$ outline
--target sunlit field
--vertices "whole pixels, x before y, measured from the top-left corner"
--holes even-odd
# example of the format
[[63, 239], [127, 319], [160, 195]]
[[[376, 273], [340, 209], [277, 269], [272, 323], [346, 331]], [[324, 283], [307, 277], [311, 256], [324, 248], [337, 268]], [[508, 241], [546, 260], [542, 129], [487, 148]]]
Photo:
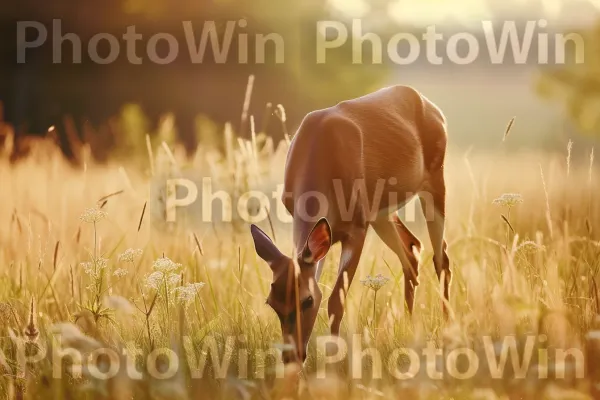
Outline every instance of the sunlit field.
[[[451, 150], [446, 163], [448, 186], [448, 225], [446, 235], [453, 274], [449, 319], [443, 320], [440, 291], [421, 210], [410, 203], [402, 215], [423, 243], [414, 315], [410, 316], [404, 306], [404, 279], [399, 259], [371, 232], [347, 301], [342, 330], [351, 354], [353, 334], [359, 334], [362, 348], [377, 348], [383, 359], [381, 377], [371, 357], [353, 354], [319, 371], [328, 356], [317, 344], [317, 338], [328, 334], [327, 303], [323, 301], [304, 367], [280, 367], [277, 354], [283, 348], [278, 318], [265, 302], [272, 276], [269, 266], [256, 256], [247, 221], [208, 225], [160, 222], [166, 211], [162, 199], [152, 198], [152, 186], [190, 170], [242, 191], [262, 180], [281, 181], [288, 142], [275, 143], [260, 136], [247, 140], [224, 134], [223, 152], [200, 147], [194, 159], [186, 159], [178, 146], [152, 142], [134, 162], [95, 164], [88, 149], [82, 149], [83, 167], [75, 168], [45, 148], [13, 165], [5, 157], [0, 159], [1, 204], [0, 211], [0, 310], [1, 324], [0, 399], [158, 399], [409, 398], [413, 399], [592, 398], [595, 388], [591, 378], [596, 373], [595, 320], [599, 311], [598, 284], [600, 264], [600, 187], [592, 156], [571, 159], [569, 147], [557, 153], [514, 153], [504, 150], [500, 128], [497, 153], [483, 155], [476, 147], [466, 152]], [[396, 348], [424, 348], [429, 340], [439, 349], [469, 348], [482, 355], [480, 371], [467, 379], [454, 379], [441, 362], [433, 367], [444, 374], [441, 380], [427, 377], [425, 361], [413, 379], [398, 379], [390, 372], [389, 357]], [[509, 367], [501, 377], [490, 378], [484, 357], [512, 336], [518, 343], [530, 336], [536, 339], [529, 367], [520, 376]], [[287, 252], [291, 249], [291, 227], [266, 220], [257, 224]], [[80, 373], [68, 357], [58, 362], [50, 348], [58, 349], [58, 333], [63, 345], [93, 356]], [[327, 257], [324, 275], [319, 284], [327, 300], [336, 276], [340, 250], [336, 245]], [[179, 356], [179, 367], [170, 372], [165, 354], [149, 362], [146, 356], [155, 349], [170, 349]], [[580, 349], [589, 365], [572, 356], [554, 363], [554, 349]], [[134, 377], [126, 372], [124, 350], [140, 354], [135, 365], [142, 375]], [[387, 279], [377, 291], [360, 281], [380, 274]], [[399, 356], [391, 369], [399, 373], [408, 371], [408, 358]], [[113, 362], [120, 361], [121, 369], [109, 379], [97, 379], [99, 373], [108, 373]], [[29, 358], [46, 348], [46, 358], [24, 364], [20, 347]], [[202, 377], [191, 374], [204, 356], [206, 363]], [[545, 365], [539, 349], [549, 356], [547, 378], [539, 374]], [[114, 349], [120, 360], [95, 351], [100, 348]], [[468, 370], [462, 359], [456, 364], [461, 373]], [[220, 359], [211, 359], [211, 344]], [[592, 148], [577, 152], [591, 154]]]

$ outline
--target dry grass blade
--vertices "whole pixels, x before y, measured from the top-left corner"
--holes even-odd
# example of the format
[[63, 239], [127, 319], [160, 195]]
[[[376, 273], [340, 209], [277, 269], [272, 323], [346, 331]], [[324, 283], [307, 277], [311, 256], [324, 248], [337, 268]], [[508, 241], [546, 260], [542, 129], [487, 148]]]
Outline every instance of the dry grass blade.
[[97, 203], [102, 203], [106, 201], [112, 197], [117, 196], [125, 192], [123, 191], [125, 190], [120, 190], [118, 191], [104, 196], [97, 201]]
[[256, 163], [257, 161], [258, 163], [258, 155], [259, 157], [258, 151], [257, 136], [255, 126], [255, 122], [254, 117], [252, 114], [250, 117], [251, 135], [251, 139], [252, 155]]
[[287, 129], [287, 115], [284, 107], [282, 104], [278, 104], [275, 110], [275, 114], [280, 121], [284, 136], [288, 142], [292, 140], [290, 136]]
[[75, 236], [75, 240], [78, 245], [80, 243], [81, 235], [81, 226], [79, 226]]
[[198, 249], [201, 255], [204, 256], [203, 250], [199, 240], [196, 234], [197, 233], [193, 233], [193, 236]]
[[161, 146], [168, 158], [172, 165], [177, 168], [178, 166], [177, 160], [176, 159], [173, 153], [166, 142], [162, 141]]
[[515, 230], [508, 219], [503, 215], [501, 215], [501, 217], [503, 220], [508, 226], [513, 233], [515, 233]]
[[272, 221], [271, 215], [269, 210], [266, 206], [265, 209], [267, 216], [271, 232], [272, 236], [274, 242], [276, 242], [276, 237], [273, 224]]
[[546, 220], [551, 239], [552, 238], [554, 237], [553, 226], [550, 207], [549, 196], [544, 176], [543, 169], [541, 165], [539, 165], [541, 178], [546, 202]]
[[261, 132], [266, 134], [269, 126], [270, 121], [273, 111], [273, 106], [270, 102], [266, 104], [265, 111], [263, 116]]
[[147, 205], [147, 202], [145, 202], [143, 207], [141, 215], [139, 221], [137, 231], [138, 233], [141, 229], [141, 228], [144, 218]]
[[593, 169], [595, 155], [594, 154], [594, 149], [593, 147], [590, 154], [589, 177], [589, 182], [590, 186], [592, 185]]
[[248, 79], [246, 90], [241, 117], [240, 127], [239, 132], [240, 130], [240, 135], [244, 136], [245, 127], [248, 117], [248, 112], [250, 107], [253, 90], [255, 77], [251, 74]]
[[598, 290], [597, 283], [594, 276], [592, 275], [591, 274], [592, 285], [593, 283], [594, 296], [596, 308], [596, 314], [599, 314], [600, 312], [600, 300]]
[[60, 245], [60, 241], [57, 241], [56, 245], [55, 246], [53, 258], [53, 268], [55, 271], [57, 266], [58, 254]]
[[19, 234], [20, 236], [23, 232], [21, 222], [16, 209], [13, 210], [13, 211], [11, 223], [16, 223]]
[[150, 165], [151, 175], [155, 177], [155, 172], [154, 157], [150, 136], [146, 133], [146, 146]]
[[75, 299], [75, 278], [73, 272], [73, 268], [71, 264], [70, 269], [70, 284], [71, 298], [74, 299]]
[[573, 141], [571, 140], [570, 139], [567, 145], [567, 155], [566, 159], [567, 169], [567, 176], [570, 176], [571, 166], [572, 153], [573, 145]]
[[157, 302], [158, 297], [158, 293], [156, 293], [150, 305], [150, 306], [147, 311], [147, 316], [149, 316], [152, 312]]
[[514, 123], [516, 117], [513, 117], [509, 122], [504, 133], [503, 139], [503, 143], [507, 139], [510, 133]]

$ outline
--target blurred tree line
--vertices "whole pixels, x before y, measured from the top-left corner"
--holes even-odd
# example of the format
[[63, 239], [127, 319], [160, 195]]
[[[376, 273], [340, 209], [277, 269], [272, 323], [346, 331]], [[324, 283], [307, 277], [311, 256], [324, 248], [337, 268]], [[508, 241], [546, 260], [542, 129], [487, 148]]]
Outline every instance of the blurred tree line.
[[569, 61], [566, 65], [548, 68], [544, 68], [537, 84], [537, 90], [542, 96], [562, 103], [569, 118], [582, 133], [600, 137], [600, 23], [590, 29], [575, 32], [583, 37], [584, 49], [580, 56], [584, 55], [581, 63], [576, 63], [576, 49], [572, 46], [568, 47], [567, 60]]
[[[340, 100], [361, 95], [381, 85], [386, 78], [387, 68], [368, 65], [353, 65], [349, 60], [350, 46], [329, 55], [326, 64], [315, 64], [316, 23], [321, 20], [340, 19], [325, 0], [205, 0], [199, 1], [169, 0], [106, 0], [100, 3], [89, 0], [55, 0], [48, 2], [22, 0], [0, 7], [0, 99], [4, 104], [5, 118], [22, 135], [43, 133], [50, 126], [55, 126], [58, 132], [71, 131], [70, 137], [61, 134], [61, 143], [67, 152], [74, 135], [81, 137], [88, 132], [100, 147], [120, 149], [124, 154], [131, 154], [132, 146], [144, 149], [141, 129], [125, 132], [122, 123], [116, 123], [113, 117], [120, 114], [126, 104], [139, 104], [139, 109], [128, 108], [126, 112], [144, 113], [149, 131], [155, 130], [165, 113], [172, 112], [179, 137], [191, 151], [199, 141], [197, 129], [199, 122], [210, 120], [220, 125], [229, 120], [240, 131], [240, 116], [249, 75], [256, 76], [249, 113], [256, 116], [257, 127], [265, 126], [263, 119], [266, 103], [281, 104], [286, 108], [289, 126], [292, 130], [308, 111], [334, 104]], [[274, 63], [274, 55], [267, 54], [266, 65], [241, 64], [234, 58], [225, 64], [212, 63], [212, 51], [207, 53], [207, 62], [200, 64], [191, 63], [182, 25], [182, 21], [192, 21], [198, 39], [205, 21], [215, 21], [219, 34], [223, 36], [227, 21], [247, 20], [246, 32], [251, 39], [254, 33], [276, 33], [285, 39], [285, 63]], [[136, 52], [144, 59], [143, 65], [134, 65], [126, 58], [125, 43], [120, 41], [120, 58], [108, 65], [97, 65], [87, 55], [87, 45], [90, 37], [98, 33], [111, 33], [120, 40], [129, 25], [134, 25], [143, 38]], [[18, 21], [40, 21], [48, 28], [48, 39], [42, 47], [27, 50], [26, 63], [16, 63], [16, 34]], [[152, 35], [163, 32], [170, 33], [179, 41], [179, 57], [168, 65], [157, 65], [148, 60], [145, 45]], [[60, 19], [62, 34], [75, 33], [81, 39], [83, 63], [73, 64], [73, 45], [68, 40], [61, 44], [63, 63], [53, 63], [52, 19]], [[374, 1], [373, 14], [378, 13], [387, 6], [388, 0]], [[270, 124], [270, 135], [282, 136], [277, 124]], [[234, 35], [231, 48], [237, 52], [238, 37]], [[122, 137], [131, 134], [137, 136], [123, 141]], [[108, 48], [99, 46], [100, 52], [108, 52]]]

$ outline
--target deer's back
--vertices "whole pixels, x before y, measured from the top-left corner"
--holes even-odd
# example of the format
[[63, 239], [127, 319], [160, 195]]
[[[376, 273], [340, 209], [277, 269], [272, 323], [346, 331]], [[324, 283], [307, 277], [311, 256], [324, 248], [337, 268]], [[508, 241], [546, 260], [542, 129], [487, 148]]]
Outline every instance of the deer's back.
[[[396, 86], [381, 90], [366, 96], [340, 103], [333, 107], [311, 113], [305, 118], [292, 142], [286, 163], [285, 178], [285, 192], [291, 195], [283, 202], [293, 215], [294, 199], [309, 191], [322, 193], [327, 198], [335, 198], [336, 194], [333, 182], [337, 180], [342, 186], [345, 194], [351, 193], [355, 184], [363, 179], [370, 196], [376, 192], [378, 184], [384, 184], [382, 211], [400, 205], [421, 190], [432, 172], [440, 169], [443, 163], [446, 145], [446, 128], [444, 116], [436, 106], [411, 87]], [[388, 195], [393, 192], [401, 195], [397, 202], [387, 203]], [[333, 220], [336, 216], [325, 215]], [[317, 209], [308, 211], [317, 213]]]
[[427, 174], [440, 168], [443, 162], [447, 140], [445, 119], [441, 111], [431, 102], [413, 88], [402, 86], [396, 86], [380, 90], [366, 96], [340, 103], [333, 107], [311, 113], [305, 118], [292, 143], [286, 165], [286, 179], [291, 187], [302, 170], [307, 174], [330, 178], [352, 176], [356, 178], [363, 177], [367, 180], [381, 178], [404, 177], [408, 186], [414, 186], [415, 182], [426, 178]]

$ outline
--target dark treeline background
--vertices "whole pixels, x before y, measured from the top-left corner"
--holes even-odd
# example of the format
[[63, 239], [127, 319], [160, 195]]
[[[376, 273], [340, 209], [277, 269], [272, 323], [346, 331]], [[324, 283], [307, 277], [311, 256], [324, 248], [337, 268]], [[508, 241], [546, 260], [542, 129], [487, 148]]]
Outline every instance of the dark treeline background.
[[[495, 143], [495, 132], [502, 129], [512, 116], [518, 115], [515, 137], [531, 146], [560, 146], [576, 133], [589, 132], [593, 136], [600, 132], [600, 98], [599, 29], [580, 21], [582, 15], [593, 16], [599, 12], [585, 0], [574, 0], [562, 7], [557, 20], [549, 23], [549, 31], [580, 31], [586, 40], [586, 60], [583, 65], [541, 66], [531, 63], [525, 66], [504, 65], [436, 66], [420, 63], [405, 67], [392, 66], [352, 65], [349, 45], [338, 51], [328, 52], [327, 64], [317, 65], [315, 59], [316, 23], [322, 20], [348, 20], [348, 16], [337, 13], [328, 0], [108, 0], [101, 2], [86, 0], [55, 0], [51, 2], [23, 0], [0, 6], [0, 101], [3, 107], [0, 119], [14, 127], [17, 138], [43, 134], [54, 125], [65, 154], [70, 155], [68, 131], [86, 141], [98, 141], [101, 148], [120, 145], [111, 138], [132, 134], [113, 121], [131, 104], [138, 104], [148, 121], [147, 132], [153, 133], [162, 115], [173, 113], [177, 134], [191, 153], [200, 140], [198, 120], [215, 122], [218, 131], [225, 122], [232, 122], [239, 134], [248, 134], [248, 124], [242, 128], [240, 120], [248, 76], [255, 75], [255, 81], [249, 113], [255, 116], [258, 129], [265, 126], [265, 104], [282, 104], [287, 112], [289, 130], [293, 130], [308, 111], [332, 105], [341, 100], [357, 96], [391, 83], [415, 85], [442, 107], [451, 121], [452, 143], [466, 148], [472, 145], [485, 147]], [[203, 64], [191, 63], [182, 22], [191, 21], [197, 42], [206, 21], [215, 21], [221, 42], [228, 21], [247, 20], [247, 27], [235, 29], [227, 64], [216, 64], [209, 44]], [[364, 32], [379, 32], [384, 39], [389, 34], [413, 31], [418, 38], [424, 31], [422, 25], [393, 21], [388, 8], [395, 0], [368, 0], [369, 10], [363, 17]], [[525, 4], [516, 0], [482, 0], [495, 21], [547, 19], [542, 0], [532, 0]], [[17, 63], [17, 25], [19, 21], [38, 21], [49, 31], [46, 42], [42, 47], [26, 50], [26, 63]], [[179, 58], [167, 65], [157, 65], [148, 59], [146, 45], [151, 36], [158, 33], [171, 33], [179, 43]], [[120, 41], [119, 59], [108, 65], [95, 64], [87, 55], [89, 38], [99, 33], [109, 33]], [[281, 35], [285, 44], [284, 64], [276, 64], [273, 44], [268, 44], [265, 65], [256, 65], [253, 57], [254, 33]], [[61, 46], [63, 63], [53, 64], [53, 19], [60, 20], [62, 34], [75, 33], [81, 39], [83, 63], [73, 64], [72, 44], [66, 40]], [[143, 60], [142, 66], [128, 62], [126, 44], [122, 37], [132, 24], [143, 37], [136, 45], [136, 52]], [[249, 64], [241, 64], [237, 57], [238, 33], [249, 34]], [[277, 138], [282, 136], [281, 124], [269, 124], [266, 133]], [[451, 20], [437, 25], [454, 33], [468, 28], [453, 26]], [[555, 109], [542, 105], [543, 98], [557, 99]], [[98, 48], [100, 55], [107, 55], [108, 45], [103, 41]], [[164, 56], [168, 48], [163, 40], [158, 47], [158, 53]], [[369, 60], [370, 45], [366, 45], [364, 59]], [[35, 38], [35, 30], [29, 29], [29, 39]]]
[[[111, 0], [100, 2], [85, 0], [54, 0], [50, 2], [23, 0], [0, 8], [0, 99], [4, 106], [4, 119], [15, 127], [16, 135], [41, 134], [54, 125], [59, 132], [65, 129], [65, 116], [69, 116], [79, 135], [85, 125], [99, 131], [128, 103], [139, 104], [153, 127], [164, 113], [173, 111], [179, 137], [192, 150], [197, 142], [196, 128], [197, 116], [202, 115], [220, 124], [230, 120], [239, 131], [240, 117], [249, 75], [256, 76], [250, 112], [261, 127], [266, 103], [285, 105], [290, 126], [295, 125], [308, 110], [333, 104], [344, 98], [360, 95], [381, 83], [385, 76], [384, 68], [349, 65], [330, 57], [327, 64], [317, 66], [314, 62], [314, 50], [311, 46], [316, 36], [316, 21], [333, 18], [326, 0], [282, 1], [248, 0], [223, 1]], [[182, 22], [191, 21], [198, 44], [205, 21], [215, 21], [221, 41], [228, 21], [247, 20], [247, 28], [236, 27], [227, 63], [215, 64], [210, 44], [202, 64], [191, 62]], [[26, 50], [26, 63], [17, 63], [17, 25], [20, 20], [42, 22], [48, 31], [47, 41], [41, 47]], [[158, 33], [169, 33], [175, 36], [179, 44], [179, 57], [169, 65], [158, 65], [148, 59], [146, 45], [151, 36]], [[98, 33], [110, 33], [120, 41], [119, 59], [107, 66], [94, 63], [87, 54], [89, 38]], [[254, 61], [254, 33], [282, 35], [285, 46], [285, 63], [276, 65], [274, 44], [268, 44], [265, 65], [257, 65]], [[73, 44], [69, 41], [62, 42], [62, 63], [53, 63], [53, 19], [60, 20], [62, 35], [75, 32], [82, 42], [82, 64], [73, 64]], [[140, 66], [128, 62], [125, 40], [121, 38], [132, 24], [143, 37], [136, 46], [136, 54], [144, 60]], [[247, 33], [249, 38], [249, 63], [238, 63], [238, 33]], [[100, 56], [108, 55], [109, 47], [105, 40], [98, 47]], [[157, 47], [159, 55], [167, 55], [167, 44], [163, 40]], [[281, 127], [272, 123], [270, 135], [281, 136]], [[27, 39], [32, 41], [38, 34], [29, 27]]]

